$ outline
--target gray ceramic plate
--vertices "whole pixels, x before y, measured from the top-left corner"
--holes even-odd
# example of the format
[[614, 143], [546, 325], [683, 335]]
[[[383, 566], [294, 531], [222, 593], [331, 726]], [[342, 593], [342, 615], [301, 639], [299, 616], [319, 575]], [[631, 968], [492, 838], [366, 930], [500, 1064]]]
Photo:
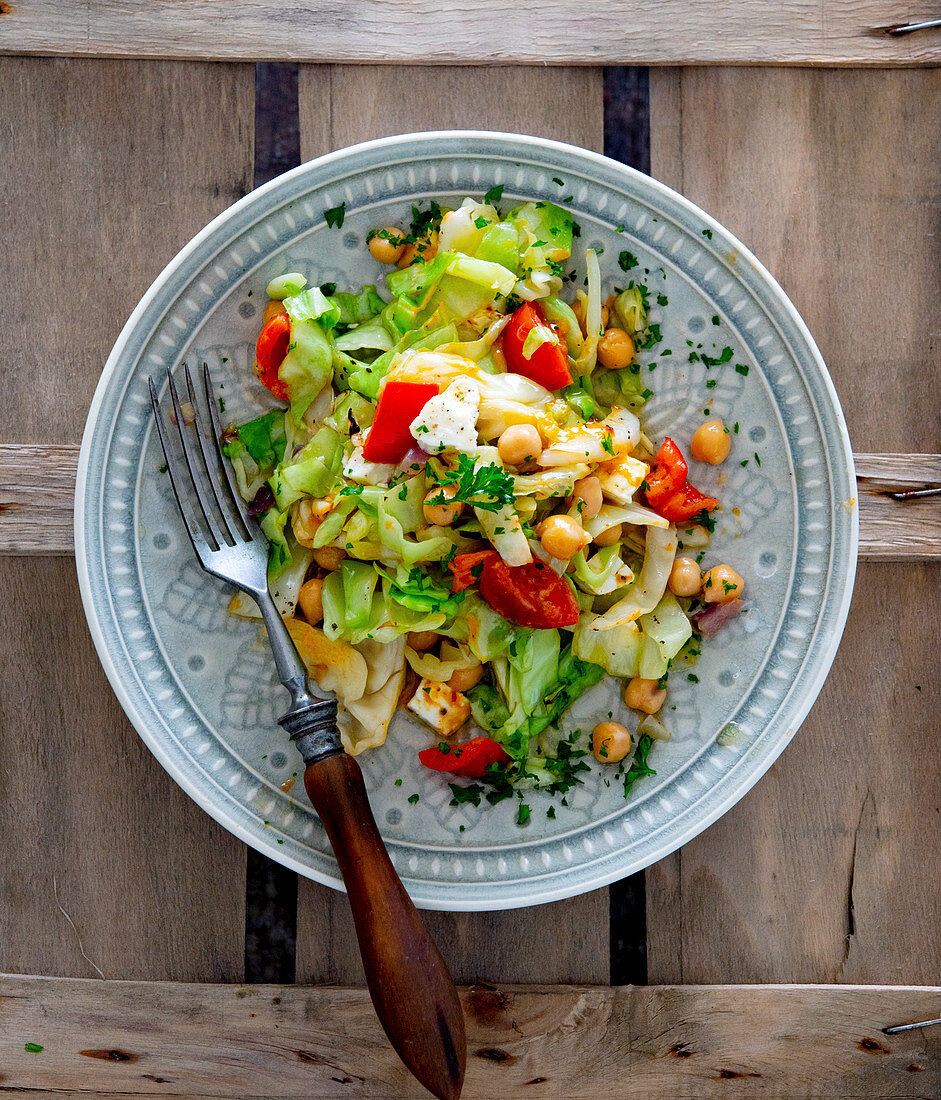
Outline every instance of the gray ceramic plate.
[[[822, 685], [841, 636], [853, 584], [857, 545], [854, 474], [849, 439], [832, 383], [808, 331], [781, 289], [751, 254], [720, 225], [674, 192], [643, 175], [589, 152], [540, 139], [491, 133], [445, 132], [397, 137], [354, 147], [306, 164], [247, 196], [211, 223], [164, 270], [133, 313], [109, 358], [92, 404], [82, 445], [76, 496], [76, 556], [86, 613], [101, 660], [121, 703], [145, 742], [178, 783], [219, 822], [260, 851], [316, 880], [339, 888], [336, 862], [300, 783], [284, 791], [301, 763], [275, 720], [287, 701], [257, 628], [226, 615], [227, 589], [199, 570], [177, 514], [151, 422], [146, 378], [184, 360], [209, 363], [226, 399], [226, 418], [247, 419], [265, 405], [250, 366], [267, 280], [295, 268], [344, 288], [382, 280], [362, 243], [368, 228], [407, 222], [410, 205], [420, 199], [454, 200], [502, 184], [505, 198], [568, 201], [581, 227], [580, 245], [599, 248], [606, 286], [626, 283], [617, 261], [623, 251], [638, 257], [632, 274], [669, 301], [652, 311], [665, 336], [643, 368], [655, 395], [644, 418], [650, 435], [688, 439], [706, 408], [738, 426], [731, 459], [721, 468], [695, 469], [695, 483], [720, 497], [725, 507], [708, 561], [730, 561], [745, 579], [749, 610], [706, 646], [692, 679], [674, 674], [666, 718], [675, 736], [650, 754], [657, 776], [638, 782], [629, 798], [595, 771], [551, 820], [548, 795], [530, 795], [531, 822], [519, 828], [515, 801], [485, 810], [452, 806], [443, 779], [416, 766], [416, 750], [428, 743], [427, 733], [399, 715], [384, 747], [360, 756], [376, 814], [396, 867], [419, 906], [482, 911], [543, 903], [600, 887], [662, 858], [712, 823], [752, 786], [791, 740]], [[587, 729], [621, 707], [612, 681], [581, 699], [567, 726]], [[323, 212], [344, 202], [343, 228], [327, 228]], [[731, 347], [732, 361], [708, 369], [701, 353], [718, 358]]]

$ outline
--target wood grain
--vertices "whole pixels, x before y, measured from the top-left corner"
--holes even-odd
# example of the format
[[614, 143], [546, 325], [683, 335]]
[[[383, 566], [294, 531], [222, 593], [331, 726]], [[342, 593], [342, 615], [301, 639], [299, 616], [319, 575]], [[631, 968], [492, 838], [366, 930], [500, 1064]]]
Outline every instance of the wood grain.
[[[109, 977], [239, 979], [243, 963], [244, 848], [193, 804], [152, 759], [124, 717], [96, 657], [84, 622], [73, 564], [64, 559], [0, 560], [4, 604], [0, 662], [0, 964], [6, 969], [90, 975], [95, 972], [78, 947]], [[132, 307], [162, 266], [201, 226], [246, 189], [252, 175], [252, 68], [190, 64], [1, 59], [4, 116], [0, 184], [5, 209], [3, 254], [4, 322], [0, 329], [0, 359], [5, 369], [0, 435], [4, 443], [78, 439], [106, 353]], [[8, 479], [31, 499], [4, 514], [27, 530], [46, 496], [61, 491], [58, 523], [39, 543], [66, 534], [67, 483], [74, 475], [74, 448], [64, 448], [47, 467], [43, 486], [20, 464]], [[71, 927], [55, 899], [76, 923]]]
[[[842, 645], [824, 689], [795, 741], [756, 788], [710, 830], [647, 872], [650, 981], [931, 981], [941, 968], [941, 941], [931, 933], [941, 901], [941, 867], [923, 857], [941, 844], [941, 803], [937, 746], [941, 697], [936, 658], [941, 636], [936, 608], [941, 581], [938, 564], [861, 564]], [[906, 448], [937, 450], [939, 419], [937, 334], [939, 330], [937, 150], [941, 71], [881, 73], [711, 69], [651, 72], [652, 165], [654, 174], [698, 202], [743, 238], [782, 283], [808, 322], [830, 366], [855, 446], [875, 450], [902, 439]], [[860, 456], [860, 520], [871, 529], [902, 508], [881, 495], [870, 457]], [[891, 319], [879, 338], [873, 320], [889, 303]], [[892, 459], [886, 481], [898, 476], [899, 459]], [[887, 540], [884, 557], [898, 552]]]
[[[448, 68], [447, 72], [428, 67], [364, 66], [301, 66], [299, 88], [302, 158], [307, 159], [345, 145], [383, 135], [428, 129], [430, 104], [434, 103], [434, 126], [513, 130], [525, 118], [527, 132], [601, 149], [603, 137], [602, 75], [600, 69], [526, 69], [499, 66], [485, 72], [471, 67]], [[604, 890], [566, 902], [512, 913], [427, 913], [428, 924], [457, 981], [496, 977], [503, 981], [608, 981], [608, 892]], [[363, 981], [346, 899], [319, 885], [301, 879], [299, 886], [297, 954], [297, 980], [351, 984]], [[554, 945], [551, 952], [532, 949], [539, 941]]]
[[930, 9], [876, 0], [784, 0], [725, 0], [721, 3], [693, 5], [677, 0], [590, 0], [575, 6], [560, 0], [535, 0], [509, 7], [500, 0], [481, 0], [473, 6], [424, 0], [350, 0], [340, 8], [317, 0], [305, 0], [286, 6], [270, 0], [247, 0], [227, 6], [224, 20], [214, 0], [163, 0], [158, 6], [144, 2], [60, 4], [53, 0], [12, 0], [0, 21], [0, 48], [6, 52], [200, 59], [426, 63], [645, 64], [746, 63], [750, 64], [909, 65], [939, 61], [938, 35], [928, 32], [895, 38], [877, 30], [922, 14]]
[[[941, 497], [896, 502], [888, 493], [941, 485], [941, 455], [893, 455], [857, 454], [856, 460], [860, 519], [860, 556], [861, 560], [914, 561], [941, 559]], [[72, 510], [78, 453], [78, 445], [0, 445], [0, 555], [72, 554], [73, 550]]]
[[[941, 988], [805, 987], [500, 987], [466, 989], [462, 996], [469, 1029], [469, 1063], [463, 1100], [500, 1100], [530, 1095], [569, 1100], [669, 1097], [673, 1100], [714, 1100], [737, 1096], [789, 1100], [814, 1098], [867, 1100], [938, 1096], [941, 1089], [941, 1028], [885, 1036], [882, 1026], [937, 1017], [941, 1011]], [[2, 1092], [91, 1097], [167, 1096], [331, 1100], [342, 1097], [406, 1100], [428, 1096], [404, 1070], [385, 1040], [365, 991], [284, 986], [222, 986], [0, 977]], [[25, 1051], [28, 1042], [42, 1047], [40, 1054]]]

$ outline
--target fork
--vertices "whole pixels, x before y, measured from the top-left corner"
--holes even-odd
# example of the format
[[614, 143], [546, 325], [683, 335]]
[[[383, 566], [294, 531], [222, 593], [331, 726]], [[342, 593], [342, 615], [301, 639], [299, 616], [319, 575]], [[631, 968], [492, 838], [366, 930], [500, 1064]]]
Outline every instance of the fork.
[[457, 994], [446, 965], [394, 869], [376, 825], [358, 763], [343, 750], [337, 725], [337, 700], [331, 692], [319, 692], [311, 681], [268, 590], [266, 540], [238, 493], [230, 465], [223, 457], [221, 424], [208, 365], [203, 364], [204, 395], [212, 432], [210, 439], [187, 365], [183, 364], [189, 408], [184, 412], [171, 369], [166, 378], [181, 447], [171, 446], [171, 425], [164, 419], [154, 378], [148, 379], [156, 424], [173, 490], [197, 558], [205, 571], [233, 584], [252, 597], [260, 609], [280, 679], [291, 695], [291, 705], [279, 721], [304, 757], [306, 791], [328, 834], [348, 893], [370, 994], [380, 1021], [394, 1049], [414, 1076], [440, 1100], [458, 1100], [462, 1087], [466, 1058], [464, 1021]]

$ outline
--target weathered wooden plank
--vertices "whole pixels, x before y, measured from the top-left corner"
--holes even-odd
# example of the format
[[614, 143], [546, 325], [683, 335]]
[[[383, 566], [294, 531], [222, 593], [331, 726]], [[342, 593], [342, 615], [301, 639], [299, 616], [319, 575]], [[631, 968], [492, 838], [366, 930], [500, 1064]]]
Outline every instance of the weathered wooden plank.
[[[524, 119], [526, 131], [600, 149], [603, 141], [602, 73], [599, 69], [525, 69], [501, 66], [484, 72], [467, 66], [443, 70], [428, 67], [362, 66], [301, 66], [299, 84], [302, 158], [307, 159], [348, 144], [388, 134], [442, 127], [517, 128]], [[604, 982], [608, 980], [608, 891], [599, 891], [575, 900], [523, 912], [479, 914], [429, 913], [428, 922], [457, 980], [546, 981]], [[357, 983], [363, 980], [345, 899], [313, 883], [301, 881], [299, 891], [297, 953], [297, 980]], [[552, 952], [533, 950], [534, 942], [553, 943]], [[429, 122], [429, 104], [433, 104], [433, 123]]]
[[[125, 719], [97, 661], [83, 618], [73, 563], [65, 561], [4, 559], [0, 564], [4, 605], [0, 643], [0, 899], [0, 963], [5, 969], [89, 975], [95, 972], [79, 948], [109, 977], [239, 979], [243, 966], [244, 848], [189, 800], [154, 761]], [[3, 253], [4, 321], [0, 328], [0, 363], [4, 363], [4, 395], [0, 411], [0, 440], [25, 443], [37, 439], [77, 440], [107, 351], [129, 312], [160, 268], [191, 235], [245, 190], [251, 180], [253, 72], [250, 67], [166, 63], [3, 59], [0, 63], [4, 115], [0, 183], [5, 208]], [[68, 484], [74, 477], [74, 447], [35, 480], [20, 460], [5, 480], [30, 499], [3, 513], [16, 527], [28, 525], [46, 496], [61, 493], [58, 524], [40, 542], [66, 535]]]
[[[932, 981], [941, 966], [941, 941], [930, 934], [941, 902], [941, 868], [922, 857], [941, 843], [937, 738], [941, 697], [936, 658], [941, 636], [935, 605], [941, 586], [938, 564], [861, 565], [850, 617], [830, 678], [795, 742], [751, 793], [707, 832], [647, 872], [650, 980], [655, 981]], [[941, 71], [882, 73], [714, 69], [651, 72], [652, 161], [654, 174], [709, 210], [754, 249], [795, 301], [829, 362], [855, 445], [872, 451], [902, 439], [906, 449], [936, 449], [939, 409], [936, 334], [940, 326], [937, 240], [937, 117], [941, 101]], [[870, 457], [860, 456], [860, 524], [907, 509], [879, 494]], [[889, 303], [890, 322], [874, 342], [875, 319]]]
[[[928, 561], [941, 558], [941, 496], [898, 501], [890, 493], [941, 485], [941, 455], [859, 454], [855, 456], [859, 493], [857, 500], [860, 513], [860, 556], [862, 560], [905, 561]], [[78, 445], [0, 444], [0, 555], [72, 554], [72, 509]]]
[[658, 64], [733, 63], [748, 64], [909, 65], [939, 61], [938, 35], [930, 31], [893, 38], [883, 30], [928, 10], [870, 0], [831, 0], [823, 4], [805, 0], [726, 0], [706, 5], [691, 5], [681, 0], [592, 0], [576, 6], [560, 0], [535, 0], [508, 8], [501, 0], [482, 0], [473, 7], [430, 0], [387, 0], [382, 4], [351, 0], [339, 10], [330, 4], [309, 0], [286, 6], [270, 0], [246, 0], [228, 8], [223, 21], [213, 0], [164, 0], [158, 7], [144, 2], [63, 4], [50, 0], [17, 0], [0, 8], [0, 48], [6, 52], [104, 56], [242, 60], [254, 59], [415, 64], [440, 63]]
[[[529, 1094], [572, 1100], [666, 1096], [674, 1100], [708, 1100], [735, 1095], [775, 1098], [852, 1097], [857, 1100], [937, 1096], [941, 1085], [941, 1028], [885, 1036], [880, 1027], [936, 1017], [941, 1013], [941, 989], [884, 987], [475, 987], [461, 993], [468, 1025], [469, 1062], [464, 1100], [497, 1100]], [[143, 1096], [310, 1098], [369, 1097], [374, 1100], [428, 1096], [403, 1068], [383, 1036], [367, 994], [359, 990], [276, 985], [247, 987], [0, 977], [2, 1092], [110, 1097]], [[28, 1043], [44, 1049], [30, 1054]]]

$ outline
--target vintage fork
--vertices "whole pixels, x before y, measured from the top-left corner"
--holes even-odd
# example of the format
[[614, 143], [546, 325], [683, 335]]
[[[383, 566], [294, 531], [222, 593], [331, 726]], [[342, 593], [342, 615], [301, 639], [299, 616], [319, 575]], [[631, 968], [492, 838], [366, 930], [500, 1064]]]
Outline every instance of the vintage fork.
[[207, 431], [188, 366], [183, 365], [189, 408], [184, 411], [171, 370], [167, 381], [180, 447], [171, 446], [172, 427], [162, 414], [157, 388], [152, 377], [149, 382], [156, 423], [172, 486], [192, 545], [203, 569], [249, 593], [261, 611], [280, 679], [291, 695], [291, 706], [279, 720], [305, 759], [305, 789], [327, 832], [347, 888], [370, 993], [380, 1022], [403, 1062], [422, 1084], [441, 1100], [458, 1100], [466, 1062], [466, 1041], [460, 1004], [448, 969], [391, 864], [370, 808], [359, 764], [343, 750], [336, 722], [337, 702], [332, 693], [316, 692], [272, 599], [267, 584], [267, 549], [264, 537], [239, 496], [229, 463], [222, 456], [222, 430], [208, 365], [203, 364], [203, 381], [211, 428]]

